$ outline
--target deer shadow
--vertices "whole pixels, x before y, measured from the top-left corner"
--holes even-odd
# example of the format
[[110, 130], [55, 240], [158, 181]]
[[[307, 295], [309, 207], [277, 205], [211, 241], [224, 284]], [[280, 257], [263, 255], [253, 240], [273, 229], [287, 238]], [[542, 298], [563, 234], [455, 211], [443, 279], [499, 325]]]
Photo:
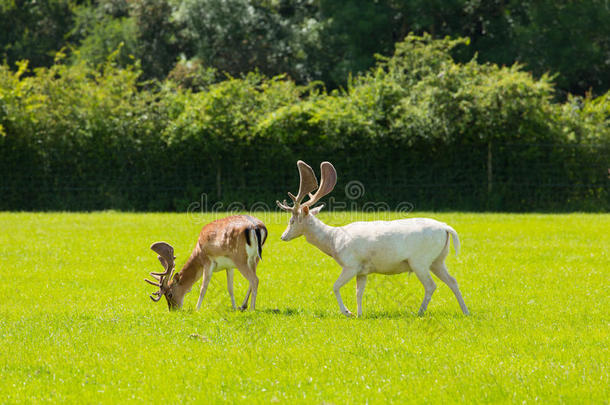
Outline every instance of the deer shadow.
[[[458, 309], [457, 311], [446, 309], [448, 310], [428, 310], [423, 316], [419, 316], [417, 311], [407, 310], [372, 310], [365, 312], [362, 317], [353, 317], [353, 319], [361, 320], [366, 320], [375, 319], [379, 320], [384, 319], [396, 319], [413, 320], [420, 319], [443, 320], [454, 319], [471, 318], [472, 315], [467, 316], [463, 314]], [[352, 319], [344, 316], [338, 311], [329, 311], [320, 310], [310, 311], [302, 308], [288, 307], [283, 309], [273, 308], [263, 309], [257, 312], [286, 317], [305, 317], [323, 319]]]

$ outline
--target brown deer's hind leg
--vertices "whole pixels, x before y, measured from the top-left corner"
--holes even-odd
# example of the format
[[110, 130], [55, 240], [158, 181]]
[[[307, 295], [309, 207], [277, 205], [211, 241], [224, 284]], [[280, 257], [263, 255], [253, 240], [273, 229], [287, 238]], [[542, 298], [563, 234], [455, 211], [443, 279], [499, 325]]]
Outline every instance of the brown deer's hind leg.
[[241, 274], [248, 280], [249, 284], [248, 290], [246, 296], [242, 305], [239, 309], [243, 310], [247, 309], [248, 305], [248, 299], [250, 298], [250, 294], [252, 295], [251, 302], [251, 310], [255, 310], [255, 305], [256, 299], [259, 280], [256, 274], [256, 266], [250, 266], [246, 263], [238, 263], [237, 267]]

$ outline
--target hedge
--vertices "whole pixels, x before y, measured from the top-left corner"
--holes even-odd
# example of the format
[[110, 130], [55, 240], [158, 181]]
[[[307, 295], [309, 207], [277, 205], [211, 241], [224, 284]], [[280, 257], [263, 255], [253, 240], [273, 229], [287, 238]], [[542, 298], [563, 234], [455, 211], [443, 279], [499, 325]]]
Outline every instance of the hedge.
[[[333, 196], [340, 207], [356, 208], [375, 201], [391, 208], [521, 211], [610, 210], [610, 92], [600, 97], [571, 97], [564, 103], [555, 102], [552, 76], [535, 79], [520, 66], [501, 67], [477, 62], [455, 63], [449, 51], [467, 40], [408, 36], [392, 57], [379, 57], [377, 66], [366, 74], [350, 79], [347, 89], [327, 93], [319, 82], [299, 87], [286, 77], [267, 78], [257, 73], [207, 84], [197, 93], [172, 81], [140, 82], [140, 67], [118, 68], [112, 57], [100, 67], [64, 64], [65, 55], [59, 53], [52, 68], [29, 71], [25, 60], [16, 71], [0, 65], [0, 210], [110, 210], [183, 211], [204, 199], [204, 210], [222, 207], [273, 208], [273, 202], [299, 186], [295, 163], [298, 158], [317, 166], [322, 159], [334, 162], [340, 181]], [[347, 184], [365, 189], [357, 199], [344, 193]]]

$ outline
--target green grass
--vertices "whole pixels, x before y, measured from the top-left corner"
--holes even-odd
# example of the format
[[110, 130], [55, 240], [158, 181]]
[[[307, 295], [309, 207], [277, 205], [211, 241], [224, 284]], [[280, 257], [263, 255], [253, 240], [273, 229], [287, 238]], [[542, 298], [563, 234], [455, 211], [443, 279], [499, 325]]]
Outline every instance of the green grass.
[[[214, 217], [179, 214], [126, 214], [109, 212], [89, 214], [34, 214], [0, 213], [0, 402], [101, 402], [176, 403], [180, 402], [379, 403], [386, 400], [397, 402], [564, 402], [607, 403], [610, 396], [609, 366], [610, 310], [610, 215], [537, 215], [437, 213], [417, 213], [450, 223], [460, 234], [463, 249], [457, 259], [452, 253], [447, 261], [450, 272], [456, 277], [473, 316], [463, 317], [450, 289], [440, 282], [424, 318], [415, 316], [424, 290], [414, 275], [371, 276], [364, 296], [364, 318], [348, 319], [341, 316], [331, 288], [341, 269], [333, 261], [301, 238], [288, 243], [278, 240], [288, 218], [285, 214], [260, 215], [271, 231], [258, 272], [260, 281], [256, 312], [231, 312], [224, 273], [215, 274], [201, 311], [194, 312], [199, 282], [185, 300], [185, 310], [169, 314], [165, 302], [153, 303], [147, 296], [154, 288], [142, 282], [148, 271], [161, 269], [153, 252], [148, 249], [151, 242], [164, 239], [175, 246], [178, 268], [190, 253], [201, 225]], [[348, 213], [320, 215], [329, 224], [340, 225], [359, 219], [372, 219], [371, 215]], [[355, 281], [341, 290], [347, 307], [355, 312]], [[243, 278], [236, 273], [236, 299], [240, 302], [247, 287]]]

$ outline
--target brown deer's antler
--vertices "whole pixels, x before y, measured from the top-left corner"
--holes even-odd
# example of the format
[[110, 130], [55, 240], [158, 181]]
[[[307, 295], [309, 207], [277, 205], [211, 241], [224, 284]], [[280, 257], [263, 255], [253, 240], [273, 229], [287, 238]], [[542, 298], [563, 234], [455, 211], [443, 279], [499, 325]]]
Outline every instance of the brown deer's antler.
[[171, 278], [175, 267], [175, 259], [173, 247], [165, 242], [157, 242], [152, 244], [150, 248], [159, 255], [158, 258], [165, 270], [164, 272], [151, 272], [150, 275], [158, 281], [156, 282], [147, 279], [143, 280], [152, 285], [159, 287], [159, 290], [151, 294], [150, 297], [153, 301], [158, 302], [168, 286], [168, 282]]

